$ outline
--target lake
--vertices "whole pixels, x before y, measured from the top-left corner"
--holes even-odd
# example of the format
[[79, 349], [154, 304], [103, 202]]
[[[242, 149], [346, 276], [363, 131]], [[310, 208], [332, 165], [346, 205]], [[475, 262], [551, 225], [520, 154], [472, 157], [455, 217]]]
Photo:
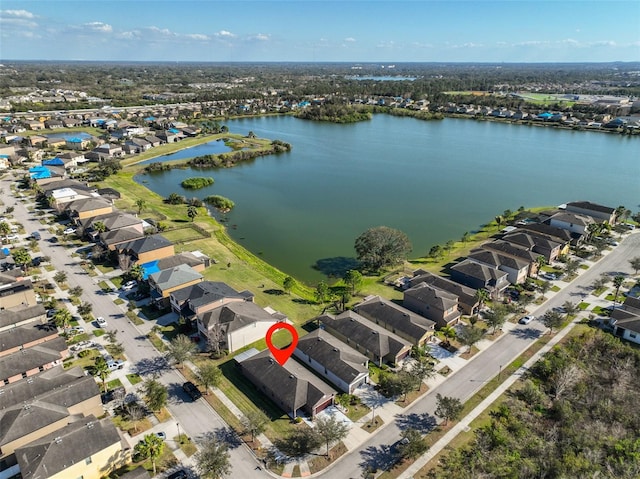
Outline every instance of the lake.
[[[413, 242], [413, 256], [424, 256], [433, 245], [459, 239], [464, 232], [475, 230], [507, 209], [552, 205], [578, 200], [587, 200], [615, 207], [622, 204], [636, 212], [640, 196], [640, 167], [638, 138], [591, 132], [581, 132], [486, 121], [447, 118], [441, 121], [424, 121], [378, 114], [370, 121], [345, 125], [311, 122], [287, 116], [274, 116], [234, 120], [226, 123], [231, 132], [246, 135], [250, 130], [260, 137], [283, 140], [292, 144], [292, 152], [264, 157], [228, 169], [208, 170], [175, 170], [136, 177], [146, 186], [164, 197], [173, 192], [201, 198], [215, 193], [235, 201], [235, 209], [227, 215], [229, 235], [252, 252], [297, 279], [313, 283], [324, 277], [312, 267], [319, 259], [328, 266], [341, 257], [354, 257], [354, 239], [369, 227], [385, 225], [403, 230]], [[195, 192], [181, 189], [180, 183], [185, 177], [205, 175], [215, 177], [215, 184]]]
[[190, 158], [197, 156], [203, 156], [209, 154], [219, 154], [234, 151], [225, 144], [223, 140], [215, 140], [213, 141], [202, 144], [186, 149], [175, 152], [171, 154], [161, 156], [141, 162], [142, 165], [156, 162], [160, 162], [178, 160]]

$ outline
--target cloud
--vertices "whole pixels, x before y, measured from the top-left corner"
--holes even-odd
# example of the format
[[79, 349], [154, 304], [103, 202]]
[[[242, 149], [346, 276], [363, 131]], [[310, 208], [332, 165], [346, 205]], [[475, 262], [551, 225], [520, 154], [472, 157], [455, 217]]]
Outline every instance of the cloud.
[[270, 39], [270, 34], [266, 34], [258, 33], [259, 34], [252, 35], [248, 37], [247, 36], [248, 40], [263, 41], [269, 41]]
[[124, 31], [117, 34], [117, 38], [125, 39], [129, 40], [130, 39], [136, 39], [141, 38], [141, 32], [137, 30], [132, 30], [134, 31]]
[[206, 41], [210, 39], [209, 38], [207, 35], [201, 34], [196, 34], [198, 33], [194, 34], [185, 34], [185, 37], [190, 39], [202, 41]]
[[113, 31], [113, 27], [111, 25], [95, 21], [97, 22], [91, 22], [83, 24], [82, 26], [89, 30], [94, 32], [105, 33], [110, 33]]
[[348, 42], [351, 43], [356, 42], [356, 39], [352, 37], [348, 37], [344, 39], [344, 42]]
[[162, 29], [158, 27], [154, 26], [149, 26], [151, 27], [146, 27], [147, 30], [152, 33], [163, 37], [175, 37], [178, 35], [168, 29]]
[[219, 32], [214, 33], [214, 36], [219, 37], [234, 38], [238, 35], [236, 35], [229, 31], [224, 30], [220, 30]]
[[0, 10], [0, 23], [6, 28], [13, 26], [24, 28], [35, 28], [39, 26], [33, 19], [37, 17], [32, 13], [25, 10]]
[[11, 17], [16, 18], [31, 19], [36, 18], [34, 14], [28, 11], [24, 10], [2, 10], [0, 13], [3, 17]]

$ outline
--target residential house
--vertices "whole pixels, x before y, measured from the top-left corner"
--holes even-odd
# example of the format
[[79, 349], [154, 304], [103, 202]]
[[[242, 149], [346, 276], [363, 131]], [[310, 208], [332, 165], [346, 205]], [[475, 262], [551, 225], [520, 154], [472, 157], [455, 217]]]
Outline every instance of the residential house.
[[530, 268], [530, 262], [525, 261], [511, 256], [503, 255], [492, 250], [478, 249], [468, 255], [468, 259], [496, 268], [507, 273], [507, 279], [512, 284], [521, 284], [525, 282]]
[[355, 389], [368, 382], [369, 373], [368, 366], [368, 358], [340, 341], [321, 328], [316, 330], [300, 338], [293, 355], [302, 362], [342, 391], [349, 394], [354, 394]]
[[93, 197], [89, 198], [84, 198], [67, 203], [64, 208], [69, 218], [76, 223], [80, 220], [91, 217], [110, 213], [114, 211], [112, 203], [100, 197]]
[[567, 230], [573, 233], [576, 233], [587, 237], [589, 232], [588, 229], [589, 225], [596, 223], [593, 218], [589, 216], [567, 212], [558, 212], [552, 216], [545, 222], [551, 226]]
[[411, 343], [377, 325], [361, 316], [353, 311], [346, 311], [336, 316], [326, 314], [317, 318], [322, 328], [354, 349], [363, 354], [380, 366], [384, 363], [397, 364], [408, 355], [411, 349]]
[[147, 236], [124, 244], [117, 245], [116, 250], [121, 254], [125, 254], [131, 257], [133, 262], [140, 265], [164, 258], [175, 254], [174, 245], [168, 240], [159, 234]]
[[43, 323], [31, 322], [33, 323], [15, 327], [11, 329], [0, 332], [0, 357], [6, 356], [51, 340], [57, 338], [59, 334], [56, 326], [50, 323], [41, 324]]
[[60, 148], [64, 148], [66, 145], [66, 139], [62, 137], [48, 137], [47, 140], [47, 145], [48, 147], [53, 149]]
[[262, 308], [250, 301], [233, 301], [196, 315], [197, 327], [201, 337], [208, 342], [218, 342], [220, 348], [233, 352], [265, 337], [269, 328], [277, 323], [288, 322], [288, 318], [284, 315], [269, 308]]
[[4, 309], [0, 310], [0, 333], [11, 329], [32, 323], [45, 324], [46, 322], [46, 310], [42, 304], [33, 304], [35, 305], [23, 307], [22, 304], [19, 308], [11, 310], [9, 309]]
[[84, 150], [88, 149], [91, 144], [91, 139], [84, 137], [72, 137], [70, 138], [66, 138], [66, 148], [72, 150]]
[[28, 444], [17, 449], [15, 454], [20, 468], [20, 474], [23, 479], [67, 479], [71, 478], [94, 479], [99, 479], [106, 476], [112, 471], [125, 465], [131, 461], [130, 454], [125, 441], [121, 439], [120, 434], [109, 418], [98, 420], [95, 416], [90, 415], [42, 437]]
[[229, 303], [243, 301], [253, 302], [254, 294], [247, 290], [239, 292], [229, 286], [225, 282], [203, 281], [193, 285], [174, 291], [170, 294], [170, 303], [173, 311], [185, 318], [191, 320], [196, 316]]
[[59, 129], [64, 127], [63, 121], [55, 119], [49, 119], [51, 120], [46, 120], [44, 123], [45, 127], [49, 129]]
[[568, 212], [580, 215], [587, 215], [596, 219], [596, 221], [604, 221], [612, 225], [616, 222], [616, 209], [612, 207], [609, 207], [586, 201], [567, 202], [565, 210]]
[[519, 245], [500, 240], [495, 240], [493, 241], [482, 244], [479, 250], [471, 250], [472, 253], [483, 250], [498, 253], [503, 256], [509, 257], [527, 263], [527, 275], [532, 276], [537, 273], [538, 265], [536, 260], [539, 255]]
[[147, 136], [143, 138], [149, 143], [151, 147], [156, 147], [161, 145], [163, 141], [159, 138], [155, 136], [151, 135]]
[[37, 304], [35, 290], [34, 292], [32, 281], [28, 279], [11, 280], [7, 279], [11, 282], [0, 283], [0, 309], [14, 309], [25, 308], [29, 306], [33, 306]]
[[537, 255], [543, 256], [548, 264], [556, 260], [560, 254], [563, 245], [549, 239], [549, 237], [537, 234], [533, 232], [520, 232], [517, 229], [516, 231], [503, 237], [503, 241], [526, 249]]
[[30, 120], [23, 123], [27, 127], [27, 129], [35, 131], [39, 130], [43, 130], [45, 127], [44, 122], [37, 120]]
[[550, 225], [542, 223], [529, 223], [518, 228], [519, 232], [534, 233], [541, 236], [544, 236], [551, 240], [560, 244], [560, 255], [564, 255], [569, 254], [571, 244], [577, 245], [581, 242], [583, 237], [579, 234], [573, 233], [567, 230], [550, 226]]
[[434, 331], [435, 322], [400, 306], [379, 296], [370, 296], [360, 303], [353, 307], [353, 311], [365, 318], [381, 326], [415, 345], [421, 346], [425, 344], [429, 337], [433, 335]]
[[46, 195], [49, 199], [49, 205], [59, 213], [63, 211], [71, 202], [82, 199], [95, 198], [95, 194], [89, 190], [78, 190], [71, 188], [59, 188], [51, 191]]
[[209, 257], [197, 251], [195, 252], [183, 252], [178, 254], [160, 259], [157, 264], [159, 270], [171, 268], [181, 264], [185, 264], [189, 266], [197, 272], [202, 272], [211, 265], [211, 261]]
[[100, 233], [97, 241], [109, 250], [112, 251], [116, 249], [119, 245], [131, 242], [132, 241], [143, 238], [145, 236], [144, 232], [141, 233], [137, 227], [132, 226], [130, 227], [125, 227], [107, 231]]
[[63, 118], [62, 121], [63, 125], [68, 128], [71, 128], [82, 125], [82, 121], [78, 119], [74, 118]]
[[68, 356], [68, 349], [65, 338], [60, 337], [53, 339], [29, 348], [23, 349], [20, 352], [5, 356], [0, 357], [0, 384], [4, 383], [5, 385], [34, 375], [40, 372], [62, 364], [63, 359]]
[[615, 336], [619, 337], [628, 341], [640, 344], [640, 298], [636, 298], [631, 296], [627, 296], [621, 308], [614, 308], [610, 317], [610, 323], [614, 328], [613, 332]]
[[142, 220], [133, 215], [123, 212], [119, 210], [115, 210], [110, 213], [91, 217], [79, 221], [80, 225], [83, 229], [85, 235], [95, 241], [100, 234], [95, 228], [96, 223], [101, 223], [105, 228], [105, 232], [114, 231], [126, 228], [132, 228], [136, 230], [140, 236], [144, 235], [144, 229]]
[[132, 138], [124, 142], [123, 148], [126, 153], [131, 154], [141, 153], [150, 149], [152, 146], [150, 142], [143, 138]]
[[97, 190], [95, 188], [91, 187], [87, 184], [73, 179], [67, 178], [63, 178], [40, 186], [39, 188], [42, 194], [46, 196], [50, 196], [52, 191], [63, 188], [70, 188], [76, 191], [90, 192], [94, 192]]
[[152, 274], [148, 278], [152, 299], [160, 308], [168, 307], [170, 303], [169, 297], [171, 293], [178, 290], [195, 284], [203, 281], [203, 276], [199, 273], [195, 271], [188, 265], [180, 265], [173, 268], [162, 270]]
[[0, 422], [3, 426], [0, 430], [0, 459], [11, 465], [17, 463], [13, 451], [67, 425], [69, 421], [91, 415], [100, 415], [104, 413], [98, 385], [93, 377], [85, 374], [83, 368], [77, 367], [65, 370], [62, 365], [52, 368], [31, 376], [27, 380], [14, 382], [3, 387], [0, 396]]
[[444, 277], [419, 269], [413, 272], [414, 276], [408, 282], [408, 287], [413, 287], [421, 283], [425, 283], [450, 293], [458, 297], [458, 306], [462, 313], [467, 315], [471, 315], [475, 313], [479, 303], [476, 297], [476, 290], [468, 287]]
[[461, 315], [458, 306], [458, 296], [430, 285], [425, 282], [422, 282], [404, 291], [403, 306], [409, 310], [421, 315], [436, 323], [437, 326], [441, 328], [457, 323]]
[[451, 279], [474, 289], [486, 289], [494, 300], [501, 297], [503, 291], [508, 287], [509, 283], [507, 277], [507, 273], [502, 271], [495, 267], [491, 267], [468, 259], [466, 259], [461, 262], [451, 267]]
[[289, 359], [282, 367], [271, 355], [270, 351], [266, 350], [244, 359], [238, 363], [242, 374], [258, 388], [263, 394], [277, 405], [291, 417], [295, 418], [302, 413], [313, 418], [321, 411], [332, 405], [337, 391], [328, 385], [303, 366], [293, 359]]
[[86, 157], [96, 161], [103, 161], [114, 158], [121, 157], [123, 154], [123, 150], [121, 146], [116, 144], [110, 143], [105, 143], [100, 145], [95, 148], [90, 152], [85, 155]]

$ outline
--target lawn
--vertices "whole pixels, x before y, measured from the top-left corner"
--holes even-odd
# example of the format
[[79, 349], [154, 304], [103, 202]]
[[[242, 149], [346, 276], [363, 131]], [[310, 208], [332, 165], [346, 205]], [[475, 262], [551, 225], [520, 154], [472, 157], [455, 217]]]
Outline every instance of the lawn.
[[100, 352], [95, 349], [88, 349], [88, 355], [82, 358], [79, 357], [74, 359], [64, 361], [64, 368], [67, 369], [78, 366], [86, 370], [94, 365], [95, 359], [96, 357], [100, 356]]
[[173, 229], [163, 231], [162, 235], [170, 241], [175, 244], [190, 242], [200, 240], [206, 238], [202, 233], [191, 227], [187, 223], [187, 225]]
[[582, 302], [580, 303], [579, 303], [577, 307], [581, 310], [583, 311], [587, 309], [590, 305], [590, 303]]
[[369, 421], [362, 426], [361, 429], [365, 430], [367, 432], [371, 433], [380, 427], [384, 424], [384, 422], [379, 416], [375, 416], [374, 421]]
[[97, 329], [93, 331], [93, 333], [95, 337], [99, 337], [105, 334], [105, 331], [102, 329]]
[[107, 390], [112, 390], [123, 386], [121, 381], [119, 380], [121, 379], [115, 379], [111, 381], [106, 382]]
[[132, 373], [128, 374], [126, 376], [129, 381], [131, 385], [135, 385], [143, 381], [142, 380], [142, 379], [138, 374]]
[[[329, 455], [328, 457], [324, 455], [320, 456], [313, 457], [308, 463], [311, 474], [318, 472], [324, 469], [337, 459], [346, 453], [347, 449], [343, 442], [339, 442], [339, 443], [329, 450]], [[324, 451], [326, 451], [326, 447], [325, 445]]]
[[180, 434], [180, 436], [176, 436], [172, 439], [177, 443], [178, 443], [180, 448], [187, 457], [190, 457], [198, 451], [195, 445], [186, 434]]

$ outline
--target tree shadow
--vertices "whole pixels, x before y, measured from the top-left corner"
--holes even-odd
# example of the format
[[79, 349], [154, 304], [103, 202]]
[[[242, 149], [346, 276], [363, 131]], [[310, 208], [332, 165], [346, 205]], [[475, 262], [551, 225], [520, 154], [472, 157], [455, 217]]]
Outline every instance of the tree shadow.
[[515, 336], [520, 339], [535, 339], [539, 338], [542, 334], [542, 332], [536, 329], [529, 327], [524, 328], [519, 328], [511, 330], [510, 334]]
[[316, 320], [311, 320], [309, 321], [308, 321], [301, 326], [303, 330], [308, 331], [306, 332], [311, 332], [319, 328], [318, 327]]
[[431, 431], [437, 426], [437, 422], [436, 418], [428, 413], [418, 414], [414, 413], [402, 414], [397, 416], [396, 423], [401, 430], [412, 428], [418, 430], [420, 433], [425, 434]]
[[139, 361], [133, 365], [133, 372], [139, 375], [154, 375], [162, 373], [169, 370], [171, 367], [169, 363], [165, 357], [156, 357], [152, 358], [145, 358]]
[[311, 267], [329, 277], [336, 277], [340, 278], [344, 276], [347, 271], [357, 269], [360, 267], [360, 263], [356, 258], [340, 256], [338, 257], [327, 258], [316, 260], [318, 261]]
[[382, 445], [378, 447], [370, 446], [359, 453], [362, 455], [362, 462], [358, 465], [365, 471], [369, 471], [388, 470], [395, 462], [395, 456], [389, 445]]
[[212, 435], [218, 443], [222, 443], [228, 445], [229, 449], [234, 449], [239, 447], [242, 445], [242, 441], [236, 433], [231, 427], [225, 427], [214, 430]]
[[285, 294], [285, 291], [278, 289], [267, 289], [263, 291], [265, 292], [264, 293], [271, 295], [273, 295], [280, 296]]
[[309, 305], [313, 305], [318, 304], [315, 302], [307, 299], [299, 298], [294, 298], [293, 297], [292, 302], [299, 304]]

